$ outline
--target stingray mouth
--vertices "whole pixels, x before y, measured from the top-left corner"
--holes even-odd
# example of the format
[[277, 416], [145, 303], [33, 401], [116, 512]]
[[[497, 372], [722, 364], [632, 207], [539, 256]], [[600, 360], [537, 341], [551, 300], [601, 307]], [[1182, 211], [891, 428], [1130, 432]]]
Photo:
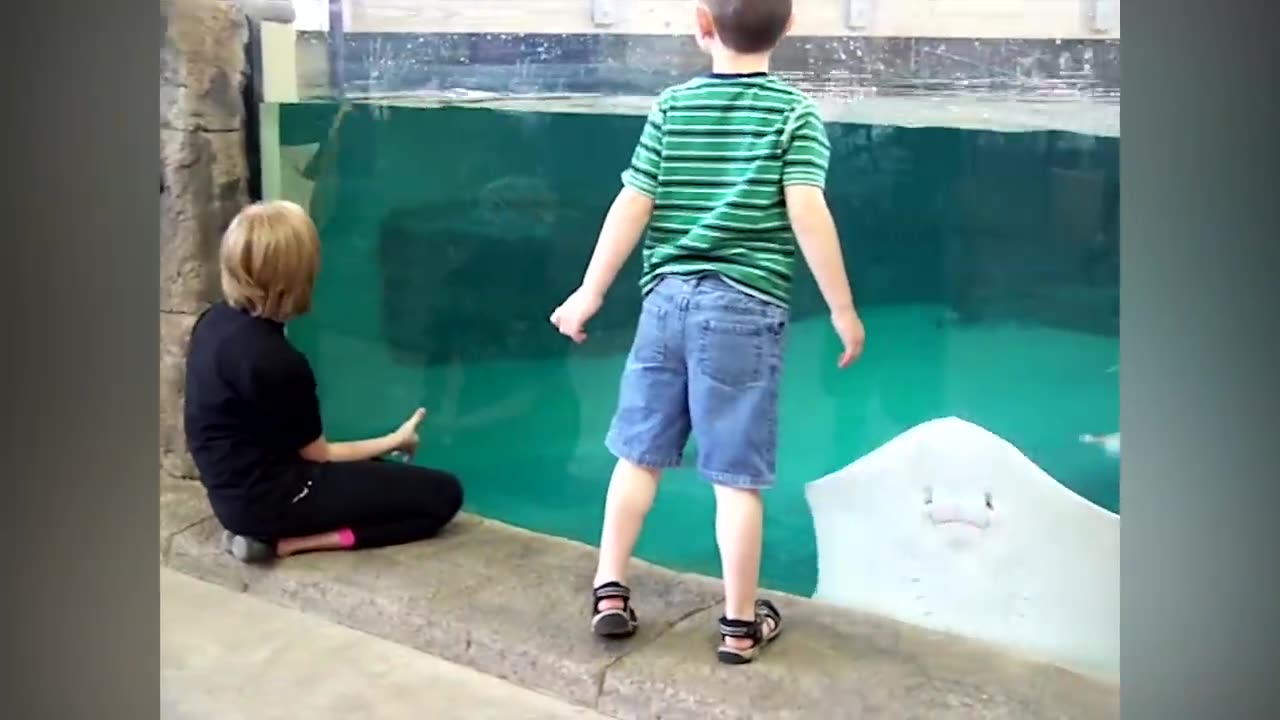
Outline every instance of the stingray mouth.
[[984, 530], [988, 527], [988, 524], [981, 521], [968, 518], [942, 518], [930, 517], [936, 527], [967, 527]]
[[973, 502], [950, 502], [936, 501], [932, 488], [926, 488], [924, 502], [926, 515], [935, 527], [973, 528], [979, 531], [989, 529], [995, 508], [991, 493], [987, 491], [981, 495], [981, 500], [975, 498]]

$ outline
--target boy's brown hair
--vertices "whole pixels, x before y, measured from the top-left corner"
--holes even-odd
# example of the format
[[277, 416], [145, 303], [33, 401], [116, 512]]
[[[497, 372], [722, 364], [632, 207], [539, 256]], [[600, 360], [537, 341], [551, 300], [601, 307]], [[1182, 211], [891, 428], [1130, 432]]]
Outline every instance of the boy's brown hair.
[[718, 36], [726, 48], [742, 54], [755, 54], [772, 50], [786, 33], [792, 14], [792, 0], [702, 0], [703, 5], [709, 10]]
[[221, 284], [224, 298], [229, 305], [246, 311], [255, 316], [285, 322], [309, 311], [320, 260], [318, 231], [304, 209], [290, 201], [256, 202], [242, 209], [232, 221], [223, 235], [220, 252]]

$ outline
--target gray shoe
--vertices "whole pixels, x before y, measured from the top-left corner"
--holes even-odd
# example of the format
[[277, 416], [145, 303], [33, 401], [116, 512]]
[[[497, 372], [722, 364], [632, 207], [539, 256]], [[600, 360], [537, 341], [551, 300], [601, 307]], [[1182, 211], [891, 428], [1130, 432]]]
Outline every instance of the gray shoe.
[[276, 554], [274, 548], [267, 543], [250, 537], [239, 535], [224, 530], [222, 537], [222, 546], [224, 551], [243, 563], [265, 563], [275, 558]]

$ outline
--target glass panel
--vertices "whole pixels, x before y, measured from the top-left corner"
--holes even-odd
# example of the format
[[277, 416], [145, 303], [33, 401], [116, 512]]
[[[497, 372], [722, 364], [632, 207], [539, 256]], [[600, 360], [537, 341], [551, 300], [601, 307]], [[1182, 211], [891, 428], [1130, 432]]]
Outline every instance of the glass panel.
[[[602, 445], [639, 306], [638, 257], [627, 266], [581, 348], [559, 337], [546, 321], [552, 309], [578, 282], [654, 92], [705, 68], [691, 41], [683, 36], [486, 33], [421, 34], [337, 32], [331, 27], [295, 35], [296, 96], [269, 98], [263, 113], [279, 178], [275, 194], [307, 205], [320, 227], [325, 257], [313, 311], [289, 331], [317, 368], [328, 434], [335, 439], [384, 432], [420, 403], [431, 411], [418, 461], [456, 471], [466, 484], [469, 510], [529, 528], [594, 543], [600, 530], [600, 509], [613, 460]], [[1080, 436], [1118, 430], [1118, 42], [1111, 40], [926, 40], [909, 38], [797, 37], [778, 53], [776, 69], [822, 99], [834, 151], [828, 191], [869, 338], [865, 356], [850, 372], [836, 372], [837, 345], [809, 271], [799, 264], [780, 413], [779, 486], [768, 495], [763, 584], [806, 596], [814, 590], [817, 549], [803, 485], [848, 464], [919, 422], [950, 415], [970, 420], [1009, 440], [1067, 487], [1103, 508], [1118, 512], [1119, 460]], [[710, 490], [689, 466], [669, 473], [648, 523], [638, 554], [666, 566], [718, 575]]]

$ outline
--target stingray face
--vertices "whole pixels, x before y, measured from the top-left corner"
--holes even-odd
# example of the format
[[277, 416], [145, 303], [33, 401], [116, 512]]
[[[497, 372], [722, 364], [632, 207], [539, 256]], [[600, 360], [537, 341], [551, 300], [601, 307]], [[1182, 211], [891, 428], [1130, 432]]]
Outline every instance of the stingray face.
[[933, 486], [926, 485], [924, 489], [923, 498], [923, 505], [926, 516], [935, 526], [942, 526], [958, 524], [984, 530], [991, 526], [995, 508], [993, 494], [990, 490], [980, 491], [971, 488], [961, 491], [957, 491], [944, 488], [936, 491]]
[[996, 509], [993, 493], [978, 486], [956, 486], [926, 484], [923, 489], [920, 509], [931, 530], [949, 547], [957, 548], [971, 545], [979, 541], [994, 525]]

